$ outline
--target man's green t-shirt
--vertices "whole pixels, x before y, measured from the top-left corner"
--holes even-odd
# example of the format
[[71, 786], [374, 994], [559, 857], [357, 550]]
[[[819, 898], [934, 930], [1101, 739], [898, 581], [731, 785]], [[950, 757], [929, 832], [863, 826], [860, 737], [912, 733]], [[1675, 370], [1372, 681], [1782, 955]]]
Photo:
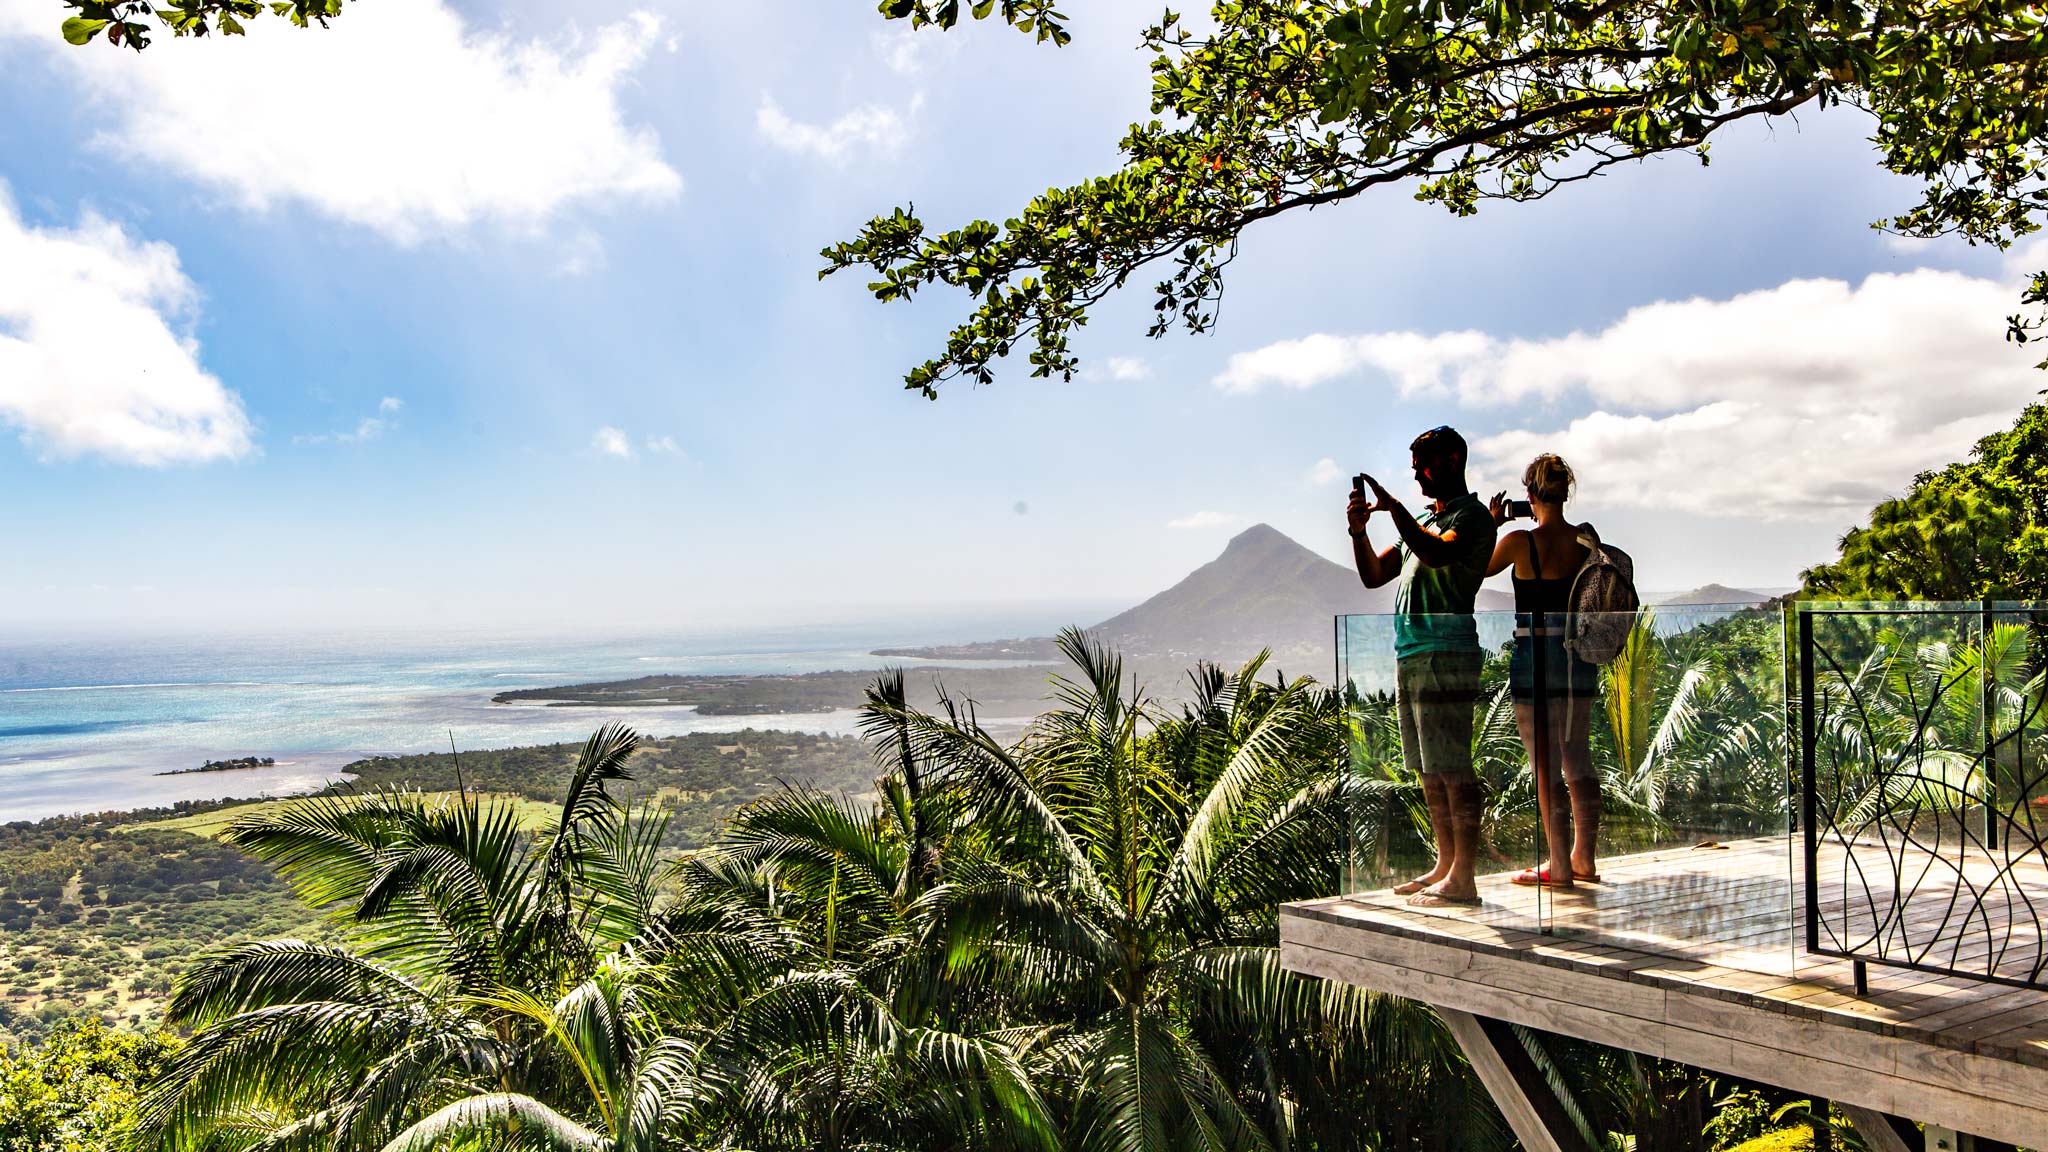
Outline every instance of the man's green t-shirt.
[[1428, 652], [1478, 651], [1478, 633], [1472, 612], [1495, 546], [1497, 529], [1490, 513], [1475, 494], [1468, 492], [1419, 517], [1419, 524], [1439, 535], [1456, 534], [1453, 559], [1441, 567], [1427, 567], [1402, 543], [1394, 547], [1402, 569], [1395, 597], [1395, 647], [1397, 659]]

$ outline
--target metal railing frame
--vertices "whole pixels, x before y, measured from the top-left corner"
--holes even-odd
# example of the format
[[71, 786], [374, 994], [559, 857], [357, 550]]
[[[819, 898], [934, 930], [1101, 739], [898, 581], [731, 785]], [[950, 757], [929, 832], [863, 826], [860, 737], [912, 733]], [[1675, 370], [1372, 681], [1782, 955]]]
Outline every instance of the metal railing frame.
[[[2014, 863], [2010, 838], [2001, 836], [1997, 753], [2005, 738], [2014, 740], [2021, 806], [2027, 804], [2025, 735], [2029, 720], [2040, 717], [2040, 700], [2025, 709], [2012, 734], [1998, 734], [1997, 675], [1992, 650], [1998, 618], [2015, 615], [2035, 624], [2048, 623], [2048, 604], [1998, 604], [1986, 601], [1970, 606], [1933, 604], [1843, 605], [1803, 602], [1789, 607], [1797, 622], [1787, 633], [1796, 647], [1798, 731], [1798, 819], [1802, 843], [1805, 947], [1808, 953], [1857, 962], [1867, 963], [2025, 988], [2048, 988], [2048, 908], [2035, 907], [2025, 887], [2009, 879]], [[1817, 617], [1965, 616], [1977, 614], [1981, 730], [1974, 771], [1967, 778], [1959, 811], [1966, 816], [1971, 804], [1982, 806], [1983, 826], [1974, 843], [1993, 863], [2003, 862], [1993, 883], [1980, 889], [1962, 879], [1962, 857], [1972, 849], [1966, 820], [1960, 822], [1954, 885], [1921, 887], [1925, 872], [1907, 885], [1893, 875], [1891, 911], [1862, 944], [1847, 938], [1847, 924], [1838, 934], [1823, 914], [1818, 858], [1824, 833], [1829, 832], [1851, 858], [1844, 874], [1869, 875], [1853, 860], [1860, 843], [1836, 830], [1832, 812], [1823, 807], [1819, 774], [1820, 690], [1814, 622]], [[1938, 900], [1945, 896], [1951, 904], [1935, 937], [1915, 943], [1900, 911], [1918, 895]], [[2028, 921], [2033, 927], [2036, 960], [2025, 976], [2004, 975], [1996, 969]], [[1990, 944], [1981, 969], [1927, 960], [1943, 947], [1952, 958], [1962, 947], [1961, 939], [1982, 933]], [[2008, 905], [2003, 940], [1999, 938], [1983, 900], [1993, 887], [2015, 900]], [[1915, 840], [1910, 818], [1906, 826], [1890, 825], [1903, 845]], [[1893, 915], [1901, 916], [1895, 945], [1888, 927]], [[2021, 855], [2043, 855], [2041, 837]], [[1896, 821], [1899, 813], [1886, 810], [1876, 820]], [[1923, 714], [1914, 742], [1923, 738], [1926, 720]], [[1952, 922], [1960, 924], [1953, 937], [1944, 934]], [[1867, 880], [1864, 895], [1876, 907]], [[1969, 780], [1977, 783], [1978, 793], [1968, 792]], [[1889, 841], [1883, 853], [1891, 864]], [[1847, 679], [1839, 665], [1832, 672]]]

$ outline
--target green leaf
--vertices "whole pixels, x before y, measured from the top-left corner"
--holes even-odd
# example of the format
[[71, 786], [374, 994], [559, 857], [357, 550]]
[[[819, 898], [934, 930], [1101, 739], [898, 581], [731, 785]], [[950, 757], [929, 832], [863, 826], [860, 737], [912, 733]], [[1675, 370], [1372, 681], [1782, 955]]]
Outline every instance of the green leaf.
[[62, 33], [65, 40], [72, 45], [83, 45], [91, 41], [110, 21], [101, 19], [69, 18], [62, 23]]

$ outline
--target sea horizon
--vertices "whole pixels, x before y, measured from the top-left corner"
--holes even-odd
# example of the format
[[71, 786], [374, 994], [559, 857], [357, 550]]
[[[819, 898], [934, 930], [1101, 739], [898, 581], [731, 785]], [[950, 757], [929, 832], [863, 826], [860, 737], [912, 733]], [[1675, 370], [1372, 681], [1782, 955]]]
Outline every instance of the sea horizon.
[[[501, 691], [663, 674], [764, 675], [879, 669], [901, 661], [874, 656], [871, 649], [1046, 634], [1061, 621], [1040, 606], [923, 622], [889, 619], [750, 629], [713, 628], [604, 635], [507, 635], [489, 630], [262, 629], [242, 635], [122, 632], [92, 627], [0, 640], [0, 823], [72, 814], [163, 806], [186, 800], [265, 797], [310, 792], [339, 777], [345, 764], [371, 756], [498, 748], [581, 740], [602, 723], [623, 722], [652, 737], [758, 728], [848, 735], [857, 729], [853, 710], [707, 717], [681, 706], [583, 708], [490, 702]], [[272, 757], [271, 767], [190, 773], [209, 760]]]

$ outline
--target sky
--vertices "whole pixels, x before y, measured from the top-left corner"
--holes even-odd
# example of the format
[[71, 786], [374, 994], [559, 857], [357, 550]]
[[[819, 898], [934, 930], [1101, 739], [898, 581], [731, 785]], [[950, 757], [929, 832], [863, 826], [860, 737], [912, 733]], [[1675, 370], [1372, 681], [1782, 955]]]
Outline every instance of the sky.
[[1143, 288], [1107, 303], [1075, 342], [1087, 369], [1073, 382], [1033, 380], [1021, 360], [984, 388], [955, 383], [934, 403], [900, 389], [902, 373], [937, 347], [962, 304], [937, 292], [908, 306], [874, 303], [856, 273], [818, 280], [818, 250], [906, 202], [934, 226], [1009, 215], [1044, 188], [1113, 170], [1124, 125], [1147, 116], [1148, 59], [1134, 48], [1157, 3], [1075, 3], [1072, 46], [1058, 50], [994, 24], [917, 32], [879, 19], [870, 3], [358, 0], [325, 32], [260, 19], [246, 39], [160, 40], [145, 53], [63, 43], [56, 0], [0, 3], [0, 625], [217, 628], [352, 624], [659, 629], [1135, 600], [1170, 584], [1261, 520], [1340, 560], [1349, 475], [1370, 470], [1410, 497], [1406, 445], [1420, 429], [1450, 422], [1473, 442], [1475, 488], [1510, 489], [1534, 452], [1560, 451], [1581, 474], [1572, 513], [1633, 554], [1644, 588], [1787, 587], [1877, 501], [2011, 420], [2047, 382], [2001, 334], [2030, 255], [1895, 240], [1867, 226], [1917, 197], [1877, 166], [1860, 113], [1843, 109], [1750, 125], [1715, 145], [1712, 164], [1661, 157], [1530, 205], [1492, 205], [1459, 220], [1395, 187], [1246, 233], [1215, 333], [1149, 340]]

